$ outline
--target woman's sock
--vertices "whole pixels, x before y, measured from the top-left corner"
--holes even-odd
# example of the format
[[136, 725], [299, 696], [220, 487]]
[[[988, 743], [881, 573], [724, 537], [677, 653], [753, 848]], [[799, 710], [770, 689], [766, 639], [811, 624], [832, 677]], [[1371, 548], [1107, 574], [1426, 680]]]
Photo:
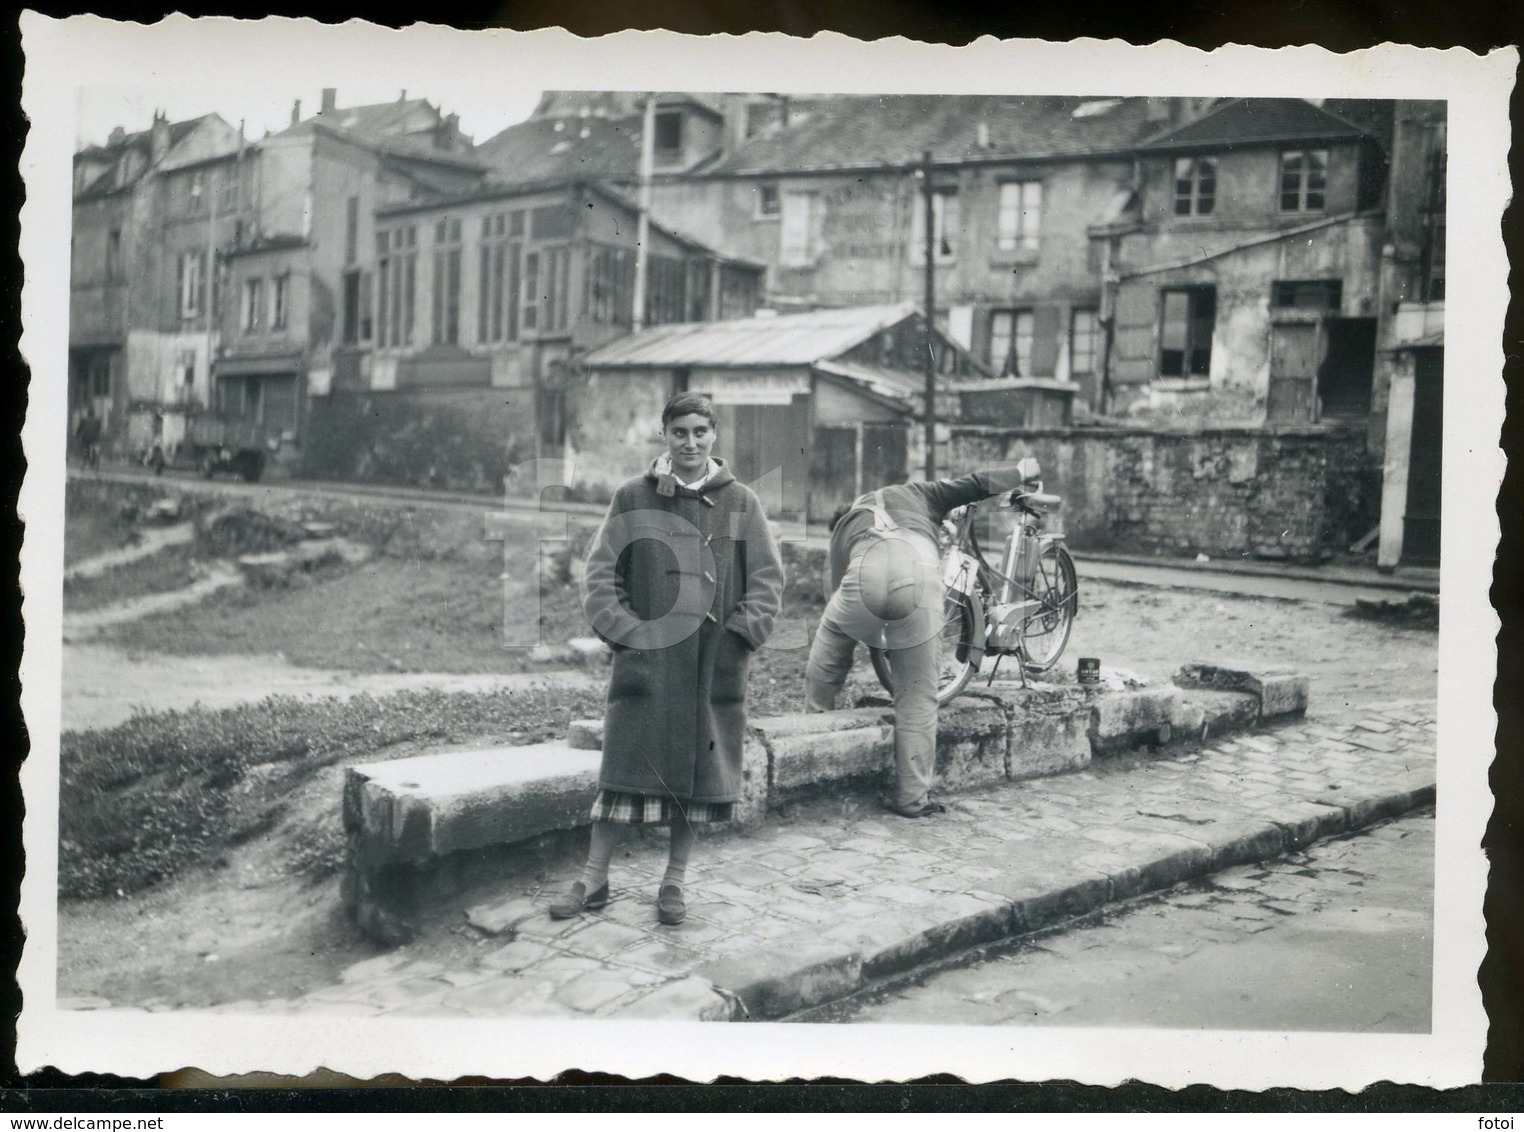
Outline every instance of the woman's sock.
[[663, 886], [674, 885], [680, 888], [685, 884], [686, 872], [695, 836], [692, 828], [681, 814], [676, 814], [672, 824], [669, 851], [669, 859], [662, 881]]
[[595, 892], [607, 882], [609, 867], [613, 854], [623, 840], [626, 826], [609, 822], [595, 821], [592, 825], [592, 830], [589, 854], [580, 879], [589, 895]]

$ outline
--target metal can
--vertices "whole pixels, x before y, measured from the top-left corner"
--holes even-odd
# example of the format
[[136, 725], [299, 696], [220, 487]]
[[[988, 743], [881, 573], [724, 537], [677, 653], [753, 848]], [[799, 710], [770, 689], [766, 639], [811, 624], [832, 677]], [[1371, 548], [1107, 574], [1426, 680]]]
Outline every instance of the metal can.
[[1083, 685], [1094, 685], [1100, 683], [1100, 659], [1092, 657], [1080, 657], [1077, 663], [1077, 681]]

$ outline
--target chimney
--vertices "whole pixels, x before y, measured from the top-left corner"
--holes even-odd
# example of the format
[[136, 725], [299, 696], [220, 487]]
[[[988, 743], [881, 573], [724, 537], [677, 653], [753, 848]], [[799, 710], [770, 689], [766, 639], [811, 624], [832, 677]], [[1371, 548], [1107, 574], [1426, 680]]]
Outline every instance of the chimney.
[[325, 115], [331, 115], [336, 109], [336, 97], [337, 93], [336, 88], [323, 88], [320, 114]]
[[301, 99], [296, 99], [293, 104], [290, 123], [293, 127], [299, 123], [301, 114]]
[[164, 158], [170, 146], [170, 132], [167, 117], [163, 112], [156, 112], [152, 124], [150, 138], [150, 161], [156, 164]]
[[407, 92], [405, 88], [402, 88], [399, 93], [399, 102], [405, 102], [407, 97]]
[[124, 128], [120, 126], [116, 126], [110, 131], [107, 144], [114, 147], [121, 144], [125, 139], [125, 132]]

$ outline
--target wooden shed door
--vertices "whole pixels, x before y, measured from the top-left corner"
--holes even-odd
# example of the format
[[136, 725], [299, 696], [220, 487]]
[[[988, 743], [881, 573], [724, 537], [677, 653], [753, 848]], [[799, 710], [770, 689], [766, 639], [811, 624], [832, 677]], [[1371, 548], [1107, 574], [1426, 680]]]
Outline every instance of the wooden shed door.
[[832, 426], [822, 425], [815, 428], [810, 473], [809, 519], [813, 521], [828, 521], [839, 507], [851, 502], [857, 496], [857, 428], [850, 426]]
[[1318, 323], [1276, 323], [1271, 328], [1271, 364], [1266, 413], [1268, 422], [1296, 422], [1313, 420], [1315, 413], [1316, 378], [1321, 352], [1321, 329]]
[[901, 422], [870, 422], [863, 425], [862, 481], [865, 491], [886, 485], [904, 483], [907, 476], [908, 442], [907, 427]]
[[[782, 473], [782, 510], [787, 513], [805, 511], [810, 478], [807, 398], [795, 396], [789, 405], [746, 405], [720, 406], [717, 413], [720, 427], [720, 454], [727, 458], [738, 481], [750, 485], [770, 474]], [[772, 499], [763, 499], [770, 512], [775, 505]]]

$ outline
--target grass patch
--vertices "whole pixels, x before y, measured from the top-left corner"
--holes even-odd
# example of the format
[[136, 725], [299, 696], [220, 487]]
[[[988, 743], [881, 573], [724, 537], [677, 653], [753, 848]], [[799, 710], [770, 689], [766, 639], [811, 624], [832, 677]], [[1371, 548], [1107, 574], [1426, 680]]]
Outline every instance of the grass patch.
[[[111, 730], [65, 733], [61, 742], [59, 895], [69, 899], [135, 892], [197, 866], [215, 865], [226, 851], [281, 825], [292, 798], [314, 782], [319, 770], [337, 763], [414, 753], [406, 745], [478, 741], [519, 745], [561, 738], [571, 720], [600, 713], [603, 692], [547, 687], [481, 694], [423, 692], [316, 702], [279, 697], [221, 712], [201, 710], [138, 716]], [[309, 876], [329, 873], [340, 864], [342, 840], [336, 796], [319, 808], [309, 825], [283, 833], [287, 868]]]
[[64, 556], [66, 564], [71, 564], [134, 545], [139, 539], [132, 519], [142, 502], [134, 493], [124, 492], [115, 485], [71, 480], [66, 486], [65, 500]]
[[64, 579], [64, 607], [71, 612], [91, 610], [134, 598], [184, 589], [202, 574], [191, 548], [182, 545], [169, 547], [150, 555], [91, 577]]

